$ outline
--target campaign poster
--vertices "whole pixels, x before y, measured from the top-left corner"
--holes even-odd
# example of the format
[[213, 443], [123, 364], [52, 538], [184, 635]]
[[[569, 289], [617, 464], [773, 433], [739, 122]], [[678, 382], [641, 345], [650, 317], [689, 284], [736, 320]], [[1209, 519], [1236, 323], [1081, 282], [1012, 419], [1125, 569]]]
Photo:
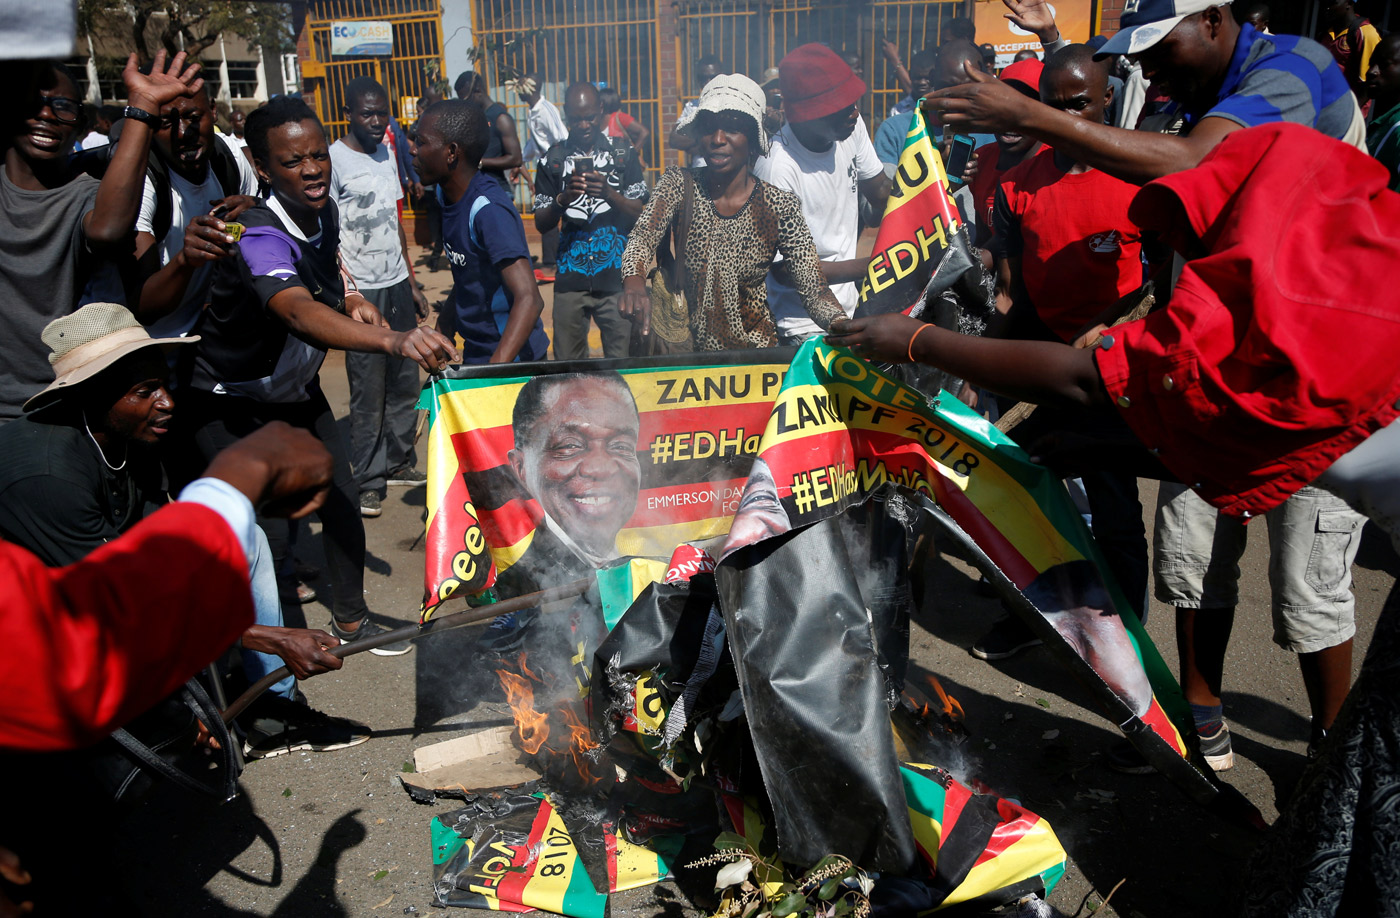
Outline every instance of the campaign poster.
[[623, 558], [670, 558], [677, 545], [721, 537], [727, 532], [793, 352], [790, 348], [609, 361], [548, 362], [455, 368], [433, 380], [423, 397], [429, 412], [427, 558], [422, 618], [426, 621], [446, 600], [495, 588], [502, 599], [578, 579]]

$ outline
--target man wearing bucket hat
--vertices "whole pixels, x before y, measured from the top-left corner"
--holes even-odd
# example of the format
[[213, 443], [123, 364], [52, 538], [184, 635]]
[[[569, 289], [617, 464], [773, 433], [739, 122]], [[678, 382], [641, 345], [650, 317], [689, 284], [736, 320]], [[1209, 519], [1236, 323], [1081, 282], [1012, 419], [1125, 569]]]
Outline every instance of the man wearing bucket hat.
[[[797, 47], [783, 58], [778, 68], [786, 123], [772, 139], [770, 150], [755, 166], [755, 174], [761, 179], [797, 195], [817, 249], [825, 279], [847, 315], [853, 314], [857, 299], [856, 280], [863, 276], [869, 260], [858, 258], [860, 196], [863, 192], [877, 212], [882, 214], [889, 189], [882, 164], [859, 118], [858, 103], [868, 87], [842, 58], [825, 45], [812, 43]], [[796, 290], [785, 281], [786, 266], [776, 266], [766, 281], [770, 305], [782, 344], [796, 344], [822, 330], [808, 315]]]
[[1120, 20], [1120, 30], [1097, 53], [1098, 58], [1122, 54], [1141, 65], [1144, 78], [1171, 97], [1186, 119], [1181, 136], [1130, 131], [1103, 125], [1095, 125], [1031, 100], [982, 74], [971, 74], [973, 82], [937, 92], [926, 103], [927, 110], [960, 130], [1018, 131], [1035, 137], [1077, 160], [1137, 185], [1196, 165], [1228, 134], [1241, 128], [1282, 121], [1301, 123], [1361, 148], [1365, 129], [1355, 98], [1327, 50], [1309, 38], [1261, 34], [1251, 24], [1238, 25], [1221, 0], [1128, 0]]
[[[198, 337], [152, 338], [123, 305], [97, 302], [50, 323], [42, 334], [57, 379], [24, 404], [25, 416], [0, 429], [0, 536], [25, 548], [51, 566], [71, 565], [131, 528], [155, 505], [164, 503], [154, 448], [169, 431], [176, 406], [167, 391], [167, 352], [199, 341]], [[300, 678], [340, 668], [342, 662], [325, 651], [341, 642], [323, 631], [283, 627], [271, 554], [265, 537], [256, 527], [248, 564], [256, 624], [242, 632], [240, 644], [244, 673], [252, 682], [285, 664]], [[357, 745], [369, 737], [361, 726], [311, 710], [290, 676], [278, 683], [247, 720], [245, 754], [262, 758], [297, 749], [325, 750]]]

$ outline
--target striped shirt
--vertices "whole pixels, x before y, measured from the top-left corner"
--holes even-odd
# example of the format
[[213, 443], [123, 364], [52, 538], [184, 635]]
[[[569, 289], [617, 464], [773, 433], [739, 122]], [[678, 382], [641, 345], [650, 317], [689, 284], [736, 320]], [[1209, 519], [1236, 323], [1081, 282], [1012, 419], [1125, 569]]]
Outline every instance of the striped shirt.
[[1192, 127], [1205, 117], [1221, 117], [1245, 127], [1284, 121], [1310, 126], [1336, 139], [1344, 139], [1352, 128], [1357, 106], [1346, 80], [1327, 49], [1309, 38], [1287, 35], [1265, 35], [1246, 23], [1241, 28], [1230, 64], [1214, 105], [1205, 111], [1186, 111], [1186, 124]]

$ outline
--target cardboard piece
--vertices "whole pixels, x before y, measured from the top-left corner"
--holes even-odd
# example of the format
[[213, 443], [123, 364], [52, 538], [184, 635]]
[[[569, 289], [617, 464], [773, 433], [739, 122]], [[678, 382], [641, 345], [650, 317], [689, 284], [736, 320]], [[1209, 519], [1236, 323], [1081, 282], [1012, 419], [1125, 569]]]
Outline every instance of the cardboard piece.
[[512, 744], [513, 726], [502, 726], [418, 748], [414, 753], [415, 773], [404, 773], [399, 776], [404, 784], [425, 791], [450, 790], [473, 794], [508, 787], [513, 787], [540, 779], [541, 773], [526, 763], [526, 756]]

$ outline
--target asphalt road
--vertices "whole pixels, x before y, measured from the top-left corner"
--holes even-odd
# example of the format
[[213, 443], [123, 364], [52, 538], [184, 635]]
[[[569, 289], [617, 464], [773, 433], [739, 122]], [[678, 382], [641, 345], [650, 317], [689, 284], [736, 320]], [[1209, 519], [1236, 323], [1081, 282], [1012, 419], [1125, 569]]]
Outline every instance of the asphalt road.
[[[119, 859], [151, 915], [378, 916], [423, 913], [432, 901], [428, 823], [454, 804], [414, 805], [397, 781], [417, 747], [511, 721], [505, 706], [479, 700], [479, 679], [467, 663], [479, 626], [427, 640], [403, 657], [356, 656], [339, 672], [315, 678], [302, 686], [315, 707], [369, 724], [375, 736], [360, 747], [325, 754], [293, 754], [248, 765], [237, 801], [218, 807], [165, 788], [99, 841]], [[969, 767], [981, 779], [1049, 820], [1071, 857], [1070, 871], [1050, 900], [1067, 913], [1099, 907], [1108, 891], [1123, 881], [1104, 914], [1160, 916], [1221, 912], [1237, 885], [1254, 839], [1195, 807], [1160, 776], [1121, 776], [1105, 766], [1103, 752], [1118, 735], [1113, 726], [1086, 706], [1087, 696], [1041, 648], [993, 665], [978, 661], [966, 649], [1001, 612], [997, 602], [977, 594], [973, 569], [958, 558], [941, 555], [930, 562], [930, 600], [916, 616], [911, 645], [914, 672], [934, 673], [966, 709]], [[1307, 704], [1295, 657], [1271, 644], [1266, 530], [1256, 525], [1243, 563], [1242, 600], [1227, 663], [1226, 715], [1233, 732], [1237, 766], [1224, 776], [1271, 820], [1302, 769], [1308, 733]], [[414, 621], [423, 586], [422, 518], [425, 489], [393, 488], [380, 518], [368, 520], [367, 599], [379, 617], [406, 624]], [[1354, 576], [1357, 601], [1357, 668], [1397, 568], [1389, 548], [1370, 534]], [[668, 883], [616, 897], [615, 915], [701, 915], [703, 882]], [[1171, 610], [1154, 601], [1147, 628], [1174, 671], [1176, 662]], [[348, 397], [342, 358], [333, 352], [320, 375], [333, 406], [343, 417]], [[300, 609], [310, 627], [326, 627], [330, 609], [318, 601]], [[319, 525], [314, 523], [298, 554], [313, 564], [319, 559]], [[432, 299], [441, 297], [450, 277], [446, 271], [421, 275]], [[1142, 483], [1148, 526], [1156, 484]]]

